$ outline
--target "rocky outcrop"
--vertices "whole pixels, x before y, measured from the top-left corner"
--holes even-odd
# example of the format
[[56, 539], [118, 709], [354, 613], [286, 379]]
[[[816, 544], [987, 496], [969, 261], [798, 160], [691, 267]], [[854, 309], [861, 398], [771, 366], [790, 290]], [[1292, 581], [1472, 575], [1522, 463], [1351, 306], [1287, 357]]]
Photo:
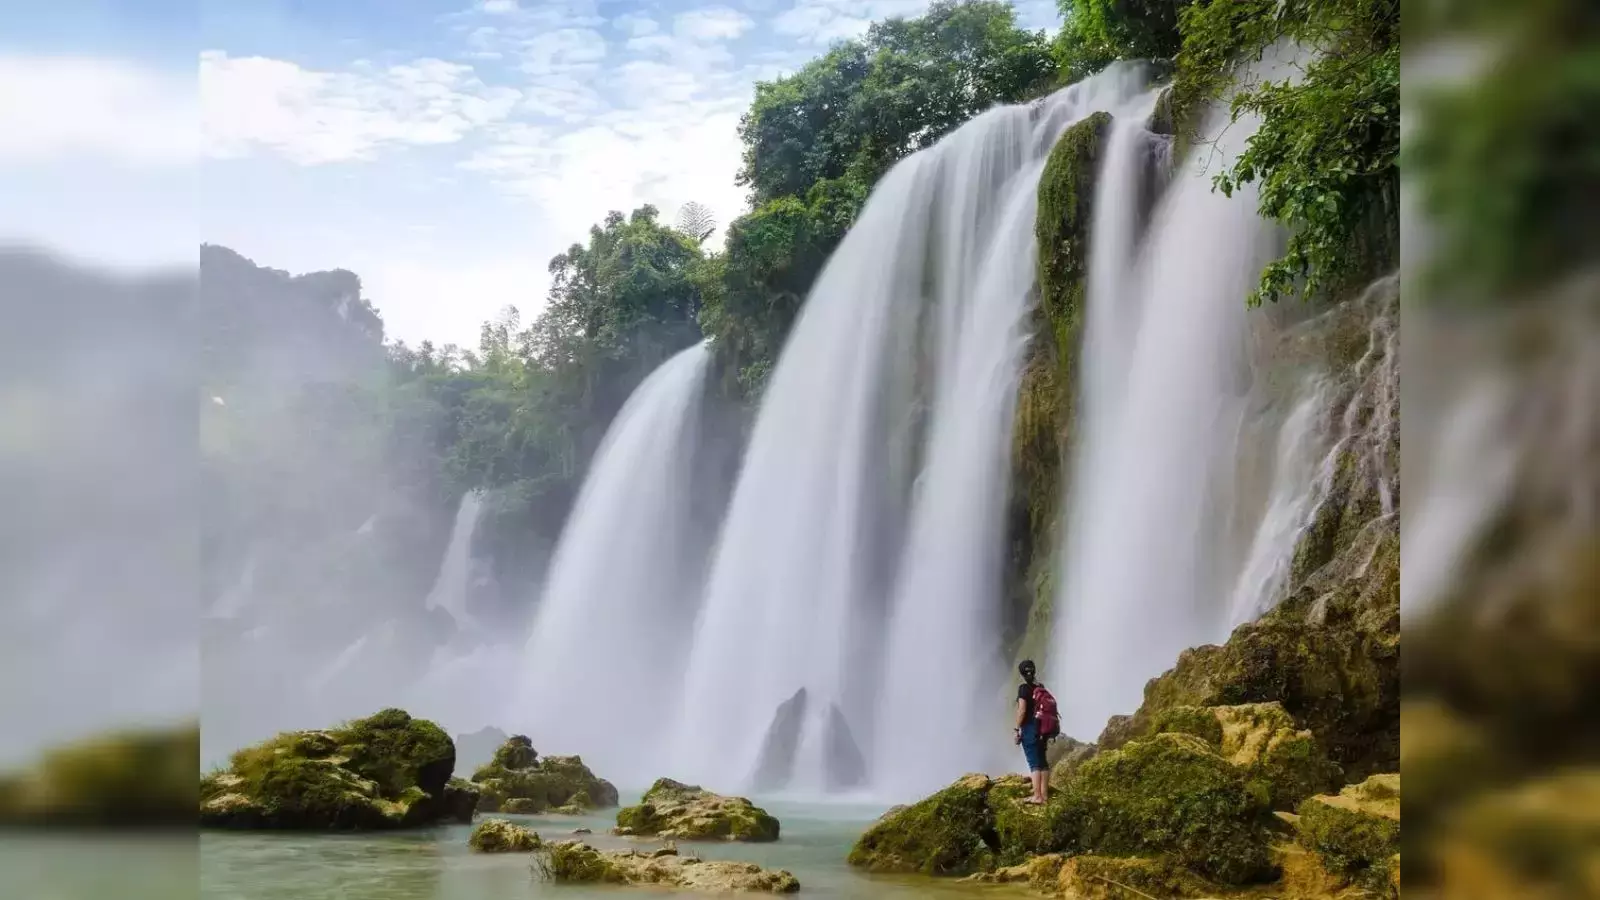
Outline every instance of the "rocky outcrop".
[[941, 876], [964, 875], [993, 869], [998, 842], [988, 801], [993, 782], [985, 775], [973, 774], [914, 804], [891, 809], [860, 837], [848, 857], [849, 864], [875, 872], [894, 873], [916, 873]]
[[626, 836], [687, 840], [717, 840], [755, 842], [770, 842], [779, 839], [780, 822], [746, 798], [721, 796], [692, 785], [687, 785], [668, 779], [659, 779], [644, 795], [639, 805], [619, 809], [615, 833]]
[[488, 853], [530, 852], [543, 847], [543, 841], [537, 833], [512, 823], [507, 820], [490, 818], [480, 823], [469, 836], [469, 845], [474, 851]]
[[824, 787], [831, 792], [842, 791], [861, 786], [866, 782], [867, 768], [865, 759], [842, 712], [834, 703], [830, 708], [823, 732], [824, 762]]
[[457, 754], [456, 773], [464, 777], [492, 761], [496, 750], [508, 740], [509, 736], [497, 728], [487, 726], [474, 732], [455, 736]]
[[754, 790], [761, 792], [780, 790], [788, 786], [793, 775], [794, 762], [807, 709], [807, 692], [802, 686], [795, 694], [778, 706], [764, 739], [753, 781]]
[[579, 814], [589, 810], [616, 807], [619, 801], [615, 786], [597, 776], [576, 756], [540, 758], [529, 737], [518, 735], [509, 739], [496, 750], [492, 760], [473, 774], [472, 780], [483, 794], [477, 806], [482, 812]]
[[658, 886], [705, 894], [752, 893], [790, 894], [800, 891], [799, 881], [789, 871], [765, 869], [755, 863], [701, 860], [697, 857], [679, 855], [675, 848], [667, 847], [651, 852], [630, 850], [602, 851], [575, 840], [554, 844], [545, 852], [542, 867], [546, 878], [557, 883], [578, 883]]
[[1337, 794], [1311, 797], [1301, 805], [1296, 825], [1300, 844], [1319, 855], [1324, 869], [1349, 883], [1378, 895], [1398, 897], [1398, 887], [1401, 791], [1399, 774], [1374, 775], [1360, 784], [1348, 786]]
[[446, 733], [432, 722], [413, 718], [400, 709], [389, 709], [334, 729], [286, 733], [235, 753], [228, 768], [203, 777], [200, 788], [200, 825], [217, 828], [329, 830], [388, 829], [429, 825], [469, 815], [470, 789], [449, 784], [455, 761], [454, 745]]
[[1202, 739], [1232, 764], [1245, 770], [1247, 779], [1264, 791], [1273, 809], [1291, 810], [1306, 797], [1335, 788], [1341, 783], [1341, 769], [1329, 760], [1311, 731], [1299, 728], [1279, 703], [1272, 702], [1221, 707], [1174, 707], [1164, 711], [1153, 728], [1157, 732], [1187, 733]]

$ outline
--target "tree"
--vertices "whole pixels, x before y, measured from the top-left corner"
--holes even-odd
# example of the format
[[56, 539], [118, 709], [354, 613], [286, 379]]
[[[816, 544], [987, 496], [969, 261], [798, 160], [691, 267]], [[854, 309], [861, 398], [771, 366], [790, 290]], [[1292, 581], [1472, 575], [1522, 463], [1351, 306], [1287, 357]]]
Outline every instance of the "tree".
[[707, 206], [691, 200], [682, 206], [678, 213], [676, 227], [678, 231], [688, 236], [698, 244], [702, 243], [714, 233], [717, 225], [714, 214]]

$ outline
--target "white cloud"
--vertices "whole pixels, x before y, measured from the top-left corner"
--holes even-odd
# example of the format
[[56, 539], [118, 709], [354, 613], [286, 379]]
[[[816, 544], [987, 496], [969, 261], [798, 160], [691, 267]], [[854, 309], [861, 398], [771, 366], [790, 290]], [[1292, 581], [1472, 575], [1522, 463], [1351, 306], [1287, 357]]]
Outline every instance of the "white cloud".
[[661, 26], [653, 17], [640, 13], [628, 13], [612, 19], [612, 24], [620, 30], [632, 36], [637, 37], [657, 33]]
[[677, 15], [674, 19], [674, 32], [680, 36], [699, 41], [733, 40], [754, 26], [754, 22], [746, 15], [728, 7], [708, 7], [693, 10]]
[[522, 95], [514, 88], [485, 86], [469, 66], [429, 58], [381, 69], [326, 72], [310, 71], [288, 61], [257, 57], [229, 57], [225, 51], [203, 51], [200, 62], [201, 115], [209, 151], [217, 157], [239, 157], [264, 148], [300, 164], [311, 165], [371, 158], [380, 149], [397, 146], [451, 144], [489, 123], [505, 119]]
[[518, 0], [481, 0], [476, 8], [480, 11], [491, 15], [504, 15], [517, 12], [519, 8]]
[[598, 68], [597, 63], [607, 56], [607, 44], [603, 35], [590, 28], [565, 28], [539, 34], [527, 40], [523, 46], [522, 70], [531, 75], [561, 74], [582, 71], [592, 71]]
[[871, 22], [891, 17], [920, 15], [929, 5], [928, 0], [798, 0], [791, 8], [778, 15], [773, 23], [774, 31], [817, 45], [826, 45], [836, 40], [856, 37], [865, 33]]
[[13, 164], [55, 162], [70, 156], [137, 166], [181, 165], [196, 160], [200, 146], [198, 89], [194, 78], [153, 71], [122, 60], [64, 56], [0, 55], [0, 161]]

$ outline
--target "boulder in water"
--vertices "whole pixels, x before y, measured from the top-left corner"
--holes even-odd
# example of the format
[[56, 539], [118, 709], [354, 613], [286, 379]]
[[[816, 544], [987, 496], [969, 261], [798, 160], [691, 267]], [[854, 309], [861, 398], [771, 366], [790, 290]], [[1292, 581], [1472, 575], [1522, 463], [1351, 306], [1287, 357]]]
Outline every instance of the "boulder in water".
[[780, 790], [788, 786], [792, 778], [795, 759], [807, 708], [807, 692], [803, 686], [777, 707], [763, 743], [752, 785], [756, 792], [767, 792]]
[[674, 887], [700, 894], [765, 893], [785, 894], [799, 892], [799, 881], [788, 871], [765, 869], [755, 863], [707, 860], [660, 851], [645, 853], [632, 850], [601, 851], [575, 840], [552, 845], [545, 853], [543, 867], [546, 878], [557, 883], [631, 884]]
[[553, 756], [540, 759], [529, 738], [516, 734], [496, 750], [492, 761], [475, 772], [472, 779], [483, 793], [479, 805], [481, 811], [532, 814], [547, 812], [580, 813], [588, 810], [615, 807], [618, 802], [616, 787], [595, 775], [577, 756]]
[[865, 759], [851, 732], [848, 723], [837, 704], [830, 706], [829, 715], [824, 732], [824, 788], [830, 791], [840, 791], [858, 787], [866, 783], [867, 771]]
[[987, 799], [993, 783], [986, 775], [971, 774], [915, 804], [891, 809], [862, 835], [847, 858], [851, 865], [882, 873], [916, 873], [941, 876], [964, 875], [992, 870], [997, 843]]
[[469, 838], [469, 846], [475, 851], [487, 853], [530, 852], [543, 846], [543, 842], [537, 833], [502, 819], [487, 819], [477, 826]]
[[448, 735], [433, 722], [413, 718], [400, 709], [389, 709], [330, 730], [283, 733], [270, 740], [234, 753], [229, 768], [203, 777], [200, 788], [200, 825], [218, 828], [332, 830], [388, 829], [429, 825], [460, 816], [471, 793], [462, 789], [448, 790], [455, 761], [455, 748]]
[[761, 842], [777, 841], [780, 830], [780, 822], [746, 798], [721, 796], [698, 787], [663, 778], [658, 780], [645, 794], [638, 805], [621, 809], [617, 816], [617, 833], [634, 836], [657, 836], [668, 839]]

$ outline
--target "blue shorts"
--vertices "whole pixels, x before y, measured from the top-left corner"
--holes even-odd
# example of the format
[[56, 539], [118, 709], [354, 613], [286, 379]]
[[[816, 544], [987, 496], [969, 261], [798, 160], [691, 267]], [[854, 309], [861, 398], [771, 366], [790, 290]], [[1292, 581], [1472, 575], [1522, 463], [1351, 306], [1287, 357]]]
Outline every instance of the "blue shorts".
[[1038, 722], [1028, 722], [1021, 728], [1021, 744], [1028, 767], [1030, 772], [1048, 771], [1048, 766], [1046, 760], [1046, 742], [1038, 738]]

